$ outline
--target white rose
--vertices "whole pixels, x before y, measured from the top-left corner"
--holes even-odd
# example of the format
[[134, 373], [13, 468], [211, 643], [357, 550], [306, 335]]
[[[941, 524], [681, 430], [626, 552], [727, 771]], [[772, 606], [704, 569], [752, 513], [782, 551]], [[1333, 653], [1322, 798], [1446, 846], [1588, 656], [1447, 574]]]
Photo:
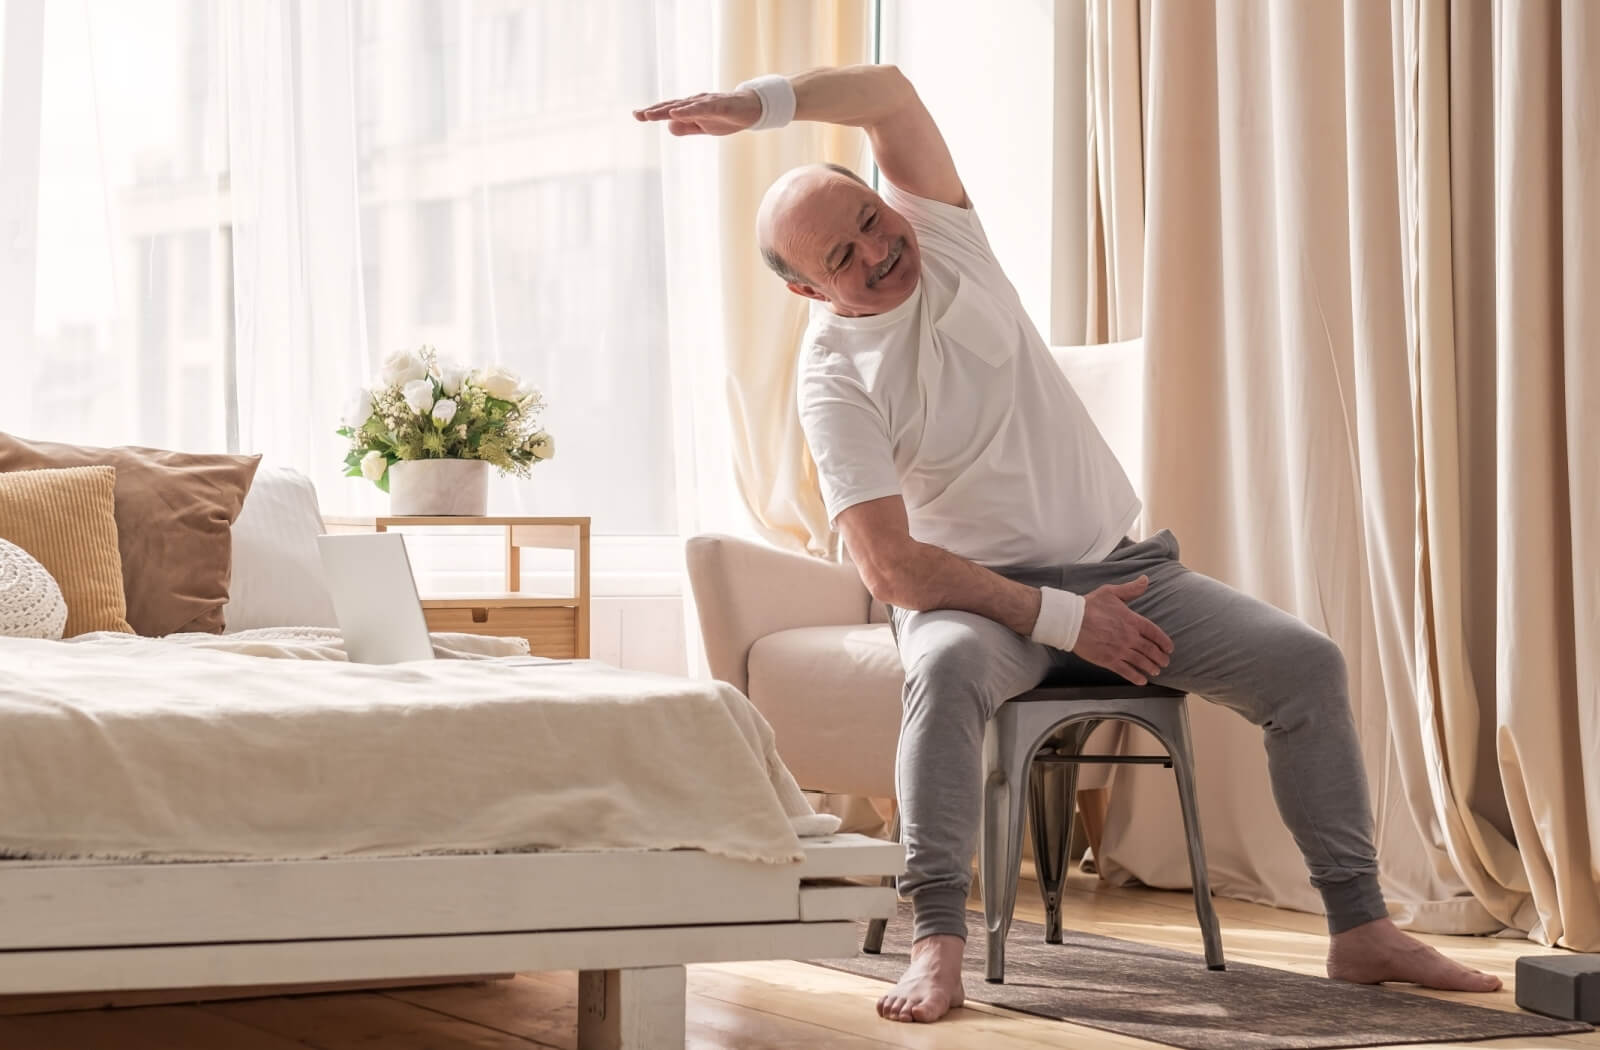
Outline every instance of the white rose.
[[461, 387], [470, 370], [452, 362], [441, 366], [439, 376], [443, 392], [446, 396], [454, 398], [460, 393]]
[[420, 415], [427, 415], [432, 410], [434, 403], [434, 390], [432, 380], [424, 378], [418, 378], [405, 383], [402, 392], [404, 400], [413, 411]]
[[437, 427], [442, 429], [450, 423], [457, 411], [457, 403], [453, 400], [446, 398], [436, 402], [432, 409], [432, 418]]
[[372, 482], [376, 482], [382, 478], [388, 466], [386, 457], [382, 452], [374, 450], [365, 454], [360, 461], [360, 467], [363, 477]]
[[492, 397], [503, 400], [512, 401], [517, 399], [521, 381], [514, 373], [500, 365], [492, 365], [477, 372], [475, 378], [476, 384]]
[[402, 350], [390, 354], [383, 363], [380, 369], [380, 376], [385, 386], [398, 386], [425, 378], [428, 374], [427, 362], [416, 351]]
[[530, 447], [531, 452], [537, 459], [546, 460], [553, 457], [554, 451], [553, 438], [548, 434], [540, 434], [535, 437]]
[[352, 397], [346, 408], [343, 418], [344, 422], [350, 427], [360, 429], [374, 412], [374, 402], [371, 391], [365, 388], [360, 388]]

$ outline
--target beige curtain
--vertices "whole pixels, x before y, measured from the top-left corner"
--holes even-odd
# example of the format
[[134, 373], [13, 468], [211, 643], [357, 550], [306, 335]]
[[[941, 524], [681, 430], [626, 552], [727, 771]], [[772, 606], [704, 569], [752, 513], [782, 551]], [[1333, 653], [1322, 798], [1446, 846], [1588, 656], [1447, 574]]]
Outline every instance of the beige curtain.
[[[1600, 676], [1593, 645], [1600, 632], [1600, 502], [1595, 455], [1600, 372], [1582, 352], [1599, 346], [1600, 79], [1584, 60], [1600, 51], [1600, 13], [1583, 1], [1527, 4], [1413, 0], [1303, 4], [1156, 2], [1149, 23], [1145, 304], [1148, 404], [1146, 440], [1147, 520], [1178, 533], [1187, 563], [1302, 616], [1344, 648], [1373, 795], [1385, 889], [1402, 922], [1447, 933], [1522, 928], [1540, 940], [1591, 950], [1600, 946], [1600, 784]], [[1225, 710], [1193, 707], [1212, 883], [1226, 895], [1320, 911], [1294, 847], [1272, 812], [1259, 732]], [[1118, 775], [1102, 865], [1111, 875], [1174, 887], [1187, 884], [1170, 781], [1131, 769]]]
[[1589, 0], [1556, 3], [1430, 3], [1407, 13], [1417, 58], [1412, 77], [1419, 125], [1416, 148], [1418, 339], [1414, 347], [1420, 496], [1417, 649], [1424, 672], [1418, 679], [1438, 813], [1452, 858], [1466, 882], [1500, 921], [1529, 930], [1539, 940], [1585, 950], [1600, 949], [1600, 589], [1600, 371], [1592, 361], [1600, 340], [1600, 101], [1600, 9]]
[[1054, 118], [1057, 207], [1053, 218], [1055, 243], [1051, 327], [1052, 342], [1062, 345], [1096, 345], [1136, 338], [1142, 329], [1144, 253], [1144, 108], [1150, 0], [1082, 0], [1059, 6], [1056, 37], [1057, 107]]
[[[843, 163], [868, 177], [866, 137], [860, 130], [804, 121], [778, 131], [739, 135], [718, 141], [720, 201], [716, 215], [723, 268], [721, 335], [726, 363], [726, 396], [731, 419], [731, 445], [739, 493], [765, 538], [778, 545], [831, 557], [837, 552], [795, 407], [795, 372], [799, 342], [806, 324], [807, 301], [791, 294], [763, 264], [752, 233], [759, 202], [770, 183], [790, 167], [820, 161]], [[869, 4], [864, 0], [722, 0], [716, 16], [718, 86], [725, 89], [754, 76], [772, 72], [795, 73], [819, 66], [848, 65], [870, 60]]]

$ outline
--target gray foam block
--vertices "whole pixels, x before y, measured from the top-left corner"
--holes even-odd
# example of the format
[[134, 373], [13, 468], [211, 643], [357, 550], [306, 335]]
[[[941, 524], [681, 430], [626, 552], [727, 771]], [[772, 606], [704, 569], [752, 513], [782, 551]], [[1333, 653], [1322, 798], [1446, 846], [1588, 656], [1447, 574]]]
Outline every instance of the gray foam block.
[[1592, 1023], [1600, 1022], [1600, 954], [1565, 954], [1521, 957], [1517, 960], [1515, 974], [1515, 995], [1518, 1007], [1549, 1016]]

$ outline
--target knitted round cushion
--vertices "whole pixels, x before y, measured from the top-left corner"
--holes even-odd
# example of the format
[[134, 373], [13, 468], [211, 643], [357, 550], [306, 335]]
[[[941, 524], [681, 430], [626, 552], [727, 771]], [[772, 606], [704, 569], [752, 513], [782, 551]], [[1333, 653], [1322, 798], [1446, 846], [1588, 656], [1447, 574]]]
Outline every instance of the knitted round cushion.
[[57, 582], [43, 566], [22, 548], [0, 538], [0, 636], [51, 639], [61, 639], [67, 616], [67, 607]]

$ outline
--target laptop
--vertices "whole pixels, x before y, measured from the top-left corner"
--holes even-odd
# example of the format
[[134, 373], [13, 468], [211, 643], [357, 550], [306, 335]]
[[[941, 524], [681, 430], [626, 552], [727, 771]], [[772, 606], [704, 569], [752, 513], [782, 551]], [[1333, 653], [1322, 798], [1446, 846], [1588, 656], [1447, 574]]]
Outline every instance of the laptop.
[[433, 659], [435, 655], [402, 534], [383, 532], [317, 536], [317, 541], [332, 602], [350, 662], [381, 664]]

